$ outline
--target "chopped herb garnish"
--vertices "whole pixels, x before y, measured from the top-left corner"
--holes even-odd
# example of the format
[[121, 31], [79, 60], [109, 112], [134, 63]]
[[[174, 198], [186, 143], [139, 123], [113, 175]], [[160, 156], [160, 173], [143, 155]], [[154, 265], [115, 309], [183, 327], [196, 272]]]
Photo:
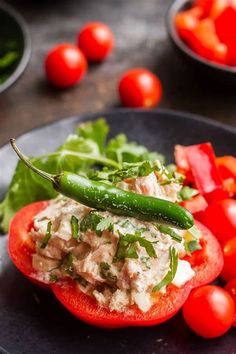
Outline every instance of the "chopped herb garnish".
[[136, 248], [136, 242], [138, 242], [141, 247], [145, 248], [146, 251], [149, 256], [155, 258], [157, 257], [156, 252], [151, 242], [141, 236], [141, 233], [137, 230], [134, 235], [130, 234], [126, 234], [124, 235], [120, 234], [120, 238], [118, 243], [116, 255], [115, 254], [114, 260], [115, 262], [127, 258], [138, 258], [138, 256]]
[[105, 279], [110, 283], [113, 283], [117, 281], [117, 277], [111, 273], [110, 269], [110, 265], [109, 264], [105, 262], [101, 262], [100, 265], [100, 272], [101, 276]]
[[103, 270], [109, 270], [110, 269], [110, 265], [109, 264], [105, 262], [101, 262], [100, 264], [100, 268]]
[[193, 253], [194, 251], [199, 250], [201, 249], [201, 245], [199, 244], [198, 240], [192, 240], [188, 242], [185, 242], [184, 246], [185, 246], [186, 253], [189, 254]]
[[67, 274], [68, 273], [70, 276], [73, 272], [73, 256], [71, 252], [66, 256], [65, 270]]
[[72, 215], [71, 220], [71, 228], [72, 236], [74, 239], [78, 239], [79, 235], [79, 231], [78, 220], [74, 215]]
[[97, 224], [96, 229], [97, 232], [101, 232], [106, 230], [111, 231], [113, 230], [113, 222], [112, 218], [108, 217], [109, 218], [102, 218], [100, 222]]
[[95, 231], [97, 235], [97, 236], [101, 236], [102, 232], [103, 231], [97, 230], [98, 223], [99, 224], [104, 218], [96, 212], [92, 211], [91, 211], [83, 218], [80, 224], [80, 230], [81, 232], [85, 232], [88, 230]]
[[188, 186], [184, 186], [184, 188], [183, 186], [179, 193], [179, 198], [181, 201], [188, 200], [197, 195], [198, 194], [199, 194], [198, 190], [192, 188]]
[[201, 233], [199, 229], [194, 225], [189, 229], [187, 230], [194, 238], [199, 239], [201, 235]]
[[177, 233], [170, 227], [165, 225], [156, 225], [157, 228], [161, 233], [169, 235], [171, 238], [178, 242], [181, 242], [182, 241], [182, 237]]
[[50, 282], [53, 283], [54, 283], [58, 281], [58, 278], [56, 274], [50, 274]]
[[77, 275], [75, 279], [77, 282], [78, 280], [78, 283], [84, 287], [86, 287], [88, 283], [87, 280], [86, 280], [82, 277], [78, 275]]
[[170, 261], [170, 265], [169, 269], [167, 273], [160, 283], [155, 286], [152, 291], [155, 292], [159, 291], [162, 287], [166, 286], [172, 282], [174, 278], [177, 271], [178, 263], [178, 254], [175, 248], [176, 247], [170, 247], [169, 250]]
[[51, 237], [51, 231], [52, 223], [50, 220], [47, 225], [47, 229], [46, 234], [43, 239], [40, 247], [41, 249], [45, 249]]

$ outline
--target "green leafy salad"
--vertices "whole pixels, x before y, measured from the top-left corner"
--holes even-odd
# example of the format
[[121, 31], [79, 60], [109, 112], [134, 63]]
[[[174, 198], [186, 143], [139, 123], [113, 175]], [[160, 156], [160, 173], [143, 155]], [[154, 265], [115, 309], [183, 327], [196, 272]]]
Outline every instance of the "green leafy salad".
[[[134, 142], [130, 142], [125, 134], [120, 134], [111, 139], [108, 139], [109, 128], [105, 120], [101, 118], [95, 121], [82, 123], [78, 126], [73, 134], [69, 135], [65, 141], [55, 152], [51, 152], [31, 159], [31, 163], [40, 169], [49, 173], [55, 174], [63, 171], [67, 171], [86, 176], [91, 179], [104, 181], [107, 183], [118, 183], [125, 179], [146, 176], [157, 169], [167, 176], [167, 182], [177, 178], [181, 180], [182, 176], [176, 173], [174, 164], [163, 168], [164, 156], [156, 152], [150, 151], [144, 146]], [[56, 197], [56, 193], [49, 181], [47, 181], [27, 168], [23, 162], [19, 161], [16, 167], [11, 183], [3, 201], [0, 204], [0, 229], [3, 233], [7, 232], [11, 220], [15, 213], [22, 207], [35, 201], [51, 199]], [[197, 192], [190, 187], [183, 187], [179, 196], [180, 200], [190, 198]], [[157, 160], [161, 163], [159, 165], [153, 162]]]

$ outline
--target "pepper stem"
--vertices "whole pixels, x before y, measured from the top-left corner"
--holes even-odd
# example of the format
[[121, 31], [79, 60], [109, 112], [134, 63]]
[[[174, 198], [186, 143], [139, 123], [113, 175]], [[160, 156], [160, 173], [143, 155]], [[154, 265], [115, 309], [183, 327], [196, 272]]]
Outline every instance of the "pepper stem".
[[55, 176], [39, 169], [32, 164], [27, 156], [26, 156], [21, 152], [17, 146], [14, 138], [13, 137], [10, 141], [12, 147], [18, 156], [25, 164], [28, 167], [33, 171], [42, 177], [52, 182], [53, 183], [55, 183]]

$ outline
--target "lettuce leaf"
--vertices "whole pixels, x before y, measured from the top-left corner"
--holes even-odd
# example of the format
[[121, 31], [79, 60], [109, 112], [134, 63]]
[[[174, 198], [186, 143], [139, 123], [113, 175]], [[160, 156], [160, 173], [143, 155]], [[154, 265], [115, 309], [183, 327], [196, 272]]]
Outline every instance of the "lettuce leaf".
[[[109, 171], [120, 169], [124, 161], [129, 162], [136, 162], [143, 161], [144, 154], [155, 154], [150, 152], [143, 146], [133, 143], [128, 142], [126, 136], [122, 134], [109, 141], [106, 146], [106, 141], [109, 128], [105, 120], [101, 118], [93, 122], [87, 122], [83, 123], [76, 128], [75, 134], [69, 135], [65, 142], [54, 152], [43, 155], [35, 158], [31, 158], [31, 162], [40, 169], [49, 173], [56, 174], [62, 171], [67, 171], [79, 174], [87, 175], [98, 168], [98, 166], [106, 166]], [[0, 232], [6, 233], [11, 220], [15, 213], [21, 208], [26, 205], [36, 201], [51, 199], [56, 197], [56, 193], [52, 186], [52, 184], [36, 174], [19, 161], [16, 168], [10, 185], [4, 199], [0, 204]]]

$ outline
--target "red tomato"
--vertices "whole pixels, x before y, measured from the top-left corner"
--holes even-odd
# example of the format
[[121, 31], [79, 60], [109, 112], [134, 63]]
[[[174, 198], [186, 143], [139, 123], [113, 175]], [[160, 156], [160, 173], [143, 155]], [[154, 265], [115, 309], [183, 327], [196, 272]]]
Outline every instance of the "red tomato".
[[225, 242], [222, 248], [223, 250], [224, 260], [224, 264], [223, 269], [221, 274], [222, 278], [226, 281], [228, 281], [234, 278], [236, 278], [236, 266], [235, 268], [236, 262], [236, 236], [232, 238]]
[[124, 106], [131, 107], [139, 107], [150, 108], [154, 107], [159, 103], [162, 96], [162, 86], [160, 81], [156, 75], [146, 69], [139, 68], [135, 69], [132, 69], [126, 72], [122, 77], [119, 84], [119, 92], [121, 101]]
[[[236, 307], [236, 278], [235, 278], [231, 280], [226, 284], [225, 289], [229, 292], [231, 296], [234, 301]], [[234, 321], [233, 326], [236, 327], [236, 314], [235, 312], [235, 317]]]
[[33, 217], [46, 207], [48, 204], [48, 202], [43, 201], [41, 202], [37, 202], [24, 207], [20, 211], [16, 213], [11, 223], [9, 231], [8, 249], [10, 257], [13, 262], [18, 269], [28, 278], [33, 282], [43, 287], [50, 287], [47, 283], [38, 278], [37, 273], [33, 270], [32, 265], [32, 253], [34, 252], [35, 246], [28, 233], [33, 226]]
[[235, 306], [233, 300], [227, 291], [217, 286], [211, 285], [206, 285], [193, 290], [183, 307], [183, 315], [186, 322], [193, 331], [199, 335], [206, 338], [213, 338], [221, 336], [229, 330], [233, 323], [235, 312]]
[[114, 37], [112, 32], [108, 26], [102, 23], [98, 22], [92, 22], [85, 25], [81, 30], [78, 35], [78, 45], [88, 60], [94, 62], [99, 62], [105, 59], [111, 52], [114, 46]]
[[82, 52], [75, 46], [71, 44], [60, 44], [51, 50], [48, 54], [45, 60], [45, 68], [47, 79], [55, 86], [61, 88], [67, 88], [72, 86], [79, 82], [83, 78], [87, 71], [87, 63], [85, 58]]
[[202, 16], [203, 12], [201, 8], [196, 6], [192, 8], [189, 9], [189, 10], [178, 12], [175, 18], [175, 25], [177, 30], [179, 34], [182, 39], [188, 42], [188, 41], [191, 36], [192, 32], [195, 28], [197, 24]]
[[[157, 324], [165, 321], [174, 315], [180, 308], [186, 300], [192, 288], [198, 286], [208, 283], [215, 279], [221, 271], [223, 264], [223, 258], [219, 243], [211, 233], [200, 223], [196, 222], [197, 227], [202, 231], [202, 249], [193, 253], [191, 259], [192, 266], [196, 273], [195, 277], [182, 288], [177, 288], [171, 285], [167, 288], [167, 292], [159, 298], [157, 304], [152, 307], [147, 313], [143, 313], [136, 308], [131, 308], [129, 312], [124, 313], [112, 312], [98, 305], [96, 301], [87, 295], [81, 292], [74, 282], [68, 279], [51, 285], [51, 287], [56, 296], [65, 307], [77, 317], [91, 324], [102, 327], [115, 328], [130, 326], [147, 326]], [[34, 251], [34, 245], [29, 237], [28, 232], [32, 225], [32, 218], [41, 210], [47, 206], [48, 202], [38, 202], [27, 206], [20, 210], [15, 216], [11, 224], [9, 235], [9, 253], [10, 257], [18, 269], [29, 279], [41, 285], [46, 285], [37, 276], [32, 267], [32, 254]]]
[[221, 242], [225, 242], [231, 238], [236, 236], [236, 200], [230, 199], [226, 199], [220, 200], [214, 202], [208, 206], [204, 213], [202, 221], [213, 233], [219, 240]]

